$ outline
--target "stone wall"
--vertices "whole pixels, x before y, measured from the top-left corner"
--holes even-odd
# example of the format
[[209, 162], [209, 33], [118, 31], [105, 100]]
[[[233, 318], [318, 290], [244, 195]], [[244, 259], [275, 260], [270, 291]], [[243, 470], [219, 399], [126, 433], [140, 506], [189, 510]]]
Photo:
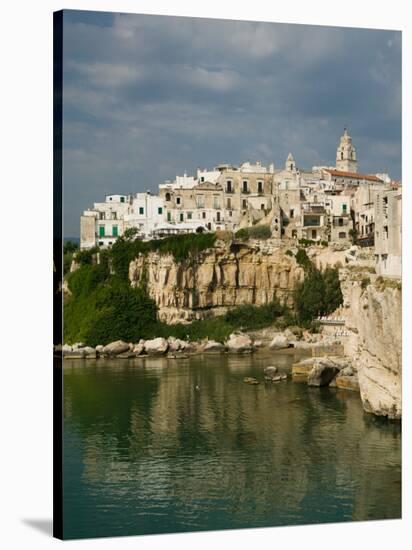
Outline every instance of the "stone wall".
[[293, 292], [296, 282], [303, 278], [303, 271], [293, 257], [285, 254], [285, 249], [272, 242], [236, 243], [224, 243], [219, 241], [214, 248], [202, 252], [194, 259], [179, 263], [170, 255], [160, 255], [155, 251], [146, 256], [140, 255], [130, 264], [129, 277], [132, 285], [138, 285], [144, 280], [149, 294], [155, 301], [159, 309], [159, 319], [169, 323], [183, 322], [210, 317], [224, 313], [227, 308], [244, 304], [264, 305], [276, 298], [282, 302], [291, 305], [293, 301]]
[[365, 411], [391, 418], [400, 418], [402, 410], [401, 395], [401, 354], [402, 336], [401, 325], [402, 305], [401, 301], [402, 295], [400, 282], [378, 277], [364, 269], [340, 269], [341, 286], [344, 298], [344, 303], [341, 311], [346, 323], [346, 329], [349, 334], [344, 343], [346, 354], [351, 357], [357, 367], [362, 401]]

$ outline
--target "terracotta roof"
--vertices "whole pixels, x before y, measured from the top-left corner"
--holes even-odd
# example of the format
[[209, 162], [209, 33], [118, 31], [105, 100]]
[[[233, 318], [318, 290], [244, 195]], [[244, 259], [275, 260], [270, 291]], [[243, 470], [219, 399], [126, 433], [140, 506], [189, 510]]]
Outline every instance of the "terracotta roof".
[[375, 182], [384, 183], [381, 179], [374, 175], [368, 174], [364, 174], [353, 172], [349, 172], [331, 169], [325, 169], [325, 171], [329, 173], [333, 176], [349, 178], [360, 180], [374, 181]]

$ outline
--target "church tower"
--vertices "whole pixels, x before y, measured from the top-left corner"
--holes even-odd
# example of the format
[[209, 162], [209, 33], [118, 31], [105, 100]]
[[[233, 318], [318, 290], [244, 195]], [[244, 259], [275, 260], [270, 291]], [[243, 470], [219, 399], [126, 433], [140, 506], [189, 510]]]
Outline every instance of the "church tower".
[[356, 149], [352, 143], [352, 139], [348, 133], [347, 128], [344, 128], [344, 133], [340, 140], [340, 144], [338, 145], [336, 157], [336, 169], [347, 172], [357, 172]]
[[296, 163], [291, 153], [289, 153], [285, 163], [285, 170], [288, 171], [292, 172], [296, 172]]

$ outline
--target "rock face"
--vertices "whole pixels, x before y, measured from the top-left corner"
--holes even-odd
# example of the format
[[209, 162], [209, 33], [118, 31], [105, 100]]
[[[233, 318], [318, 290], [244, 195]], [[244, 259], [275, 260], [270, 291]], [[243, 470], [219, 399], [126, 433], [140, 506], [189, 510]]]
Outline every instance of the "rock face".
[[228, 308], [244, 304], [264, 305], [276, 298], [283, 303], [292, 304], [295, 284], [303, 278], [303, 270], [296, 262], [294, 258], [285, 254], [284, 249], [267, 241], [254, 244], [236, 243], [228, 244], [219, 241], [214, 248], [200, 252], [195, 260], [177, 263], [171, 255], [161, 255], [155, 251], [146, 256], [141, 255], [131, 262], [129, 269], [129, 277], [131, 284], [135, 286], [145, 281], [148, 292], [159, 308], [159, 319], [168, 323], [174, 323], [204, 318], [224, 313]]
[[402, 292], [400, 283], [392, 279], [385, 279], [369, 273], [345, 269], [340, 271], [341, 286], [344, 299], [342, 314], [347, 322], [345, 327], [350, 336], [344, 342], [345, 352], [357, 366], [360, 392], [365, 411], [395, 419], [399, 419], [402, 413], [401, 394], [401, 316], [402, 312], [401, 305]]
[[163, 355], [167, 352], [168, 348], [168, 341], [164, 338], [159, 337], [151, 340], [147, 340], [144, 345], [145, 350], [148, 355]]
[[253, 351], [253, 343], [250, 337], [246, 334], [231, 334], [228, 341], [226, 342], [226, 346], [229, 352], [242, 353], [249, 353]]

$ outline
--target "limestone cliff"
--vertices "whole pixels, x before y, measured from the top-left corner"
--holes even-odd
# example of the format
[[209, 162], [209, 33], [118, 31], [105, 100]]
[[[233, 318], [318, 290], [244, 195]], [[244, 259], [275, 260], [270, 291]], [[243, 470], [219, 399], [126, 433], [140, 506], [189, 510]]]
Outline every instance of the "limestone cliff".
[[344, 304], [342, 310], [349, 336], [344, 343], [346, 354], [352, 358], [358, 370], [360, 390], [364, 409], [368, 412], [392, 418], [400, 418], [402, 409], [401, 400], [401, 286], [400, 282], [390, 279], [384, 279], [363, 270], [340, 269], [340, 275], [342, 292], [344, 297]]
[[293, 290], [297, 281], [303, 279], [303, 271], [293, 257], [285, 254], [285, 250], [277, 244], [266, 241], [251, 243], [226, 243], [218, 241], [215, 247], [201, 252], [195, 258], [179, 263], [175, 261], [172, 255], [161, 255], [156, 252], [138, 256], [130, 265], [129, 276], [132, 285], [138, 285], [144, 281], [149, 294], [155, 301], [159, 309], [159, 320], [171, 323], [200, 319], [224, 313], [227, 308], [244, 304], [264, 305], [272, 301], [275, 297], [283, 303], [291, 304]]

